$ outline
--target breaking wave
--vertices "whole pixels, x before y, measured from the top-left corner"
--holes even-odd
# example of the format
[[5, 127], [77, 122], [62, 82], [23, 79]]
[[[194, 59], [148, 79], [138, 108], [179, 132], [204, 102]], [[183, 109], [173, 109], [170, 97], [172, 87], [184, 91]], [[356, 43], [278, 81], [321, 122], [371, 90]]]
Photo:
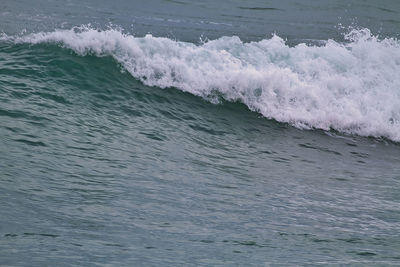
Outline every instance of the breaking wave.
[[237, 37], [225, 37], [199, 44], [195, 44], [147, 35], [139, 38], [115, 29], [110, 29], [101, 31], [84, 26], [67, 30], [60, 30], [16, 36], [1, 35], [0, 40], [18, 43], [39, 44], [43, 43], [56, 44], [82, 55], [111, 56], [118, 62], [134, 77], [147, 85], [163, 88], [172, 87], [203, 97], [217, 103], [221, 97], [228, 101], [239, 101], [268, 118], [287, 123], [299, 128], [316, 128], [326, 130], [334, 129], [341, 132], [365, 136], [384, 137], [400, 142], [400, 41], [392, 38], [380, 39], [372, 34], [368, 29], [351, 30], [346, 36], [345, 44], [329, 39], [319, 46], [300, 44], [293, 47], [288, 46], [283, 39], [275, 35], [270, 38], [256, 42], [244, 43]]

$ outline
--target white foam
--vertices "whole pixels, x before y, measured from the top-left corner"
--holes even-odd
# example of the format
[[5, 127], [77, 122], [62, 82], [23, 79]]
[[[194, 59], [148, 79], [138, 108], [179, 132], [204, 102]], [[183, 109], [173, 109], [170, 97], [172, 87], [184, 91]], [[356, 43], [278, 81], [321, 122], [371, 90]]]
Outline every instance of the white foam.
[[132, 76], [151, 86], [166, 87], [175, 87], [181, 90], [210, 99], [217, 94], [229, 101], [239, 101], [266, 117], [302, 128], [334, 129], [342, 132], [366, 136], [385, 137], [400, 142], [400, 41], [393, 39], [380, 40], [371, 34], [368, 29], [351, 31], [346, 37], [348, 42], [344, 44], [329, 40], [323, 46], [309, 46], [303, 43], [293, 47], [286, 45], [283, 39], [277, 36], [257, 42], [244, 43], [237, 37], [224, 37], [199, 45], [176, 41], [166, 38], [157, 38], [150, 35], [140, 38], [125, 34], [117, 30], [99, 31], [86, 27], [38, 33], [17, 37], [0, 37], [11, 39], [15, 42], [40, 43], [56, 43], [73, 50], [80, 55], [93, 54], [100, 56], [110, 55], [123, 65]]

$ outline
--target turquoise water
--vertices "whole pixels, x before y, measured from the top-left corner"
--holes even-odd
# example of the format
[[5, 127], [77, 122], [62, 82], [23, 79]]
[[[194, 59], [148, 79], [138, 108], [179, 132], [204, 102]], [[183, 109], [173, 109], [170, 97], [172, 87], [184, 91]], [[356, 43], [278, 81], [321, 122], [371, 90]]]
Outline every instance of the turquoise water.
[[375, 266], [400, 265], [400, 63], [399, 20], [400, 6], [398, 1], [287, 1], [176, 1], [69, 1], [4, 1], [0, 3], [0, 197], [0, 266], [200, 266], [337, 265]]

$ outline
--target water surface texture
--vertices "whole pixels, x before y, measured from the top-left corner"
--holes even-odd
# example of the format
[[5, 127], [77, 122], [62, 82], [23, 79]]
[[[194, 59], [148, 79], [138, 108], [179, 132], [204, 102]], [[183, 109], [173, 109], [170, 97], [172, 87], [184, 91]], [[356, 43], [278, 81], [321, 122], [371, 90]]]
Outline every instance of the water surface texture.
[[201, 266], [338, 265], [375, 266], [400, 265], [400, 1], [259, 1], [255, 0], [201, 1], [184, 0], [108, 1], [5, 0], [0, 3], [0, 266]]

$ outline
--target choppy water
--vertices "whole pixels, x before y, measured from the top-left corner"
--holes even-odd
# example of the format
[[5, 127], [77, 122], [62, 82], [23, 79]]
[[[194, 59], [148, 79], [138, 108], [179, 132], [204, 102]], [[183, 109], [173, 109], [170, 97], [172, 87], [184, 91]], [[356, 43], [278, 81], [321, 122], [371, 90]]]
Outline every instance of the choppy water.
[[190, 1], [79, 1], [3, 1], [0, 5], [0, 215], [0, 266], [236, 266], [353, 264], [358, 265], [400, 265], [400, 80], [399, 1], [393, 1], [318, 1]]

